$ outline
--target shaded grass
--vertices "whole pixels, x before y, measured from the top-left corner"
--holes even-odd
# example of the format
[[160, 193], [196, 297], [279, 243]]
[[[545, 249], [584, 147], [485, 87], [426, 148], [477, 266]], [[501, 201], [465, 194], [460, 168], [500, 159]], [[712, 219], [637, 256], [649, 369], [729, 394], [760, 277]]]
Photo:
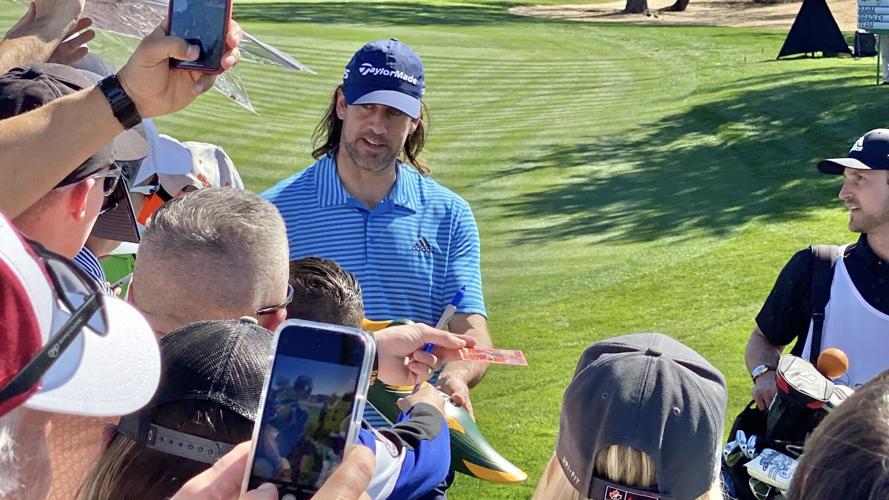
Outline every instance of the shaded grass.
[[[236, 15], [249, 31], [293, 54], [319, 72], [313, 77], [245, 64], [240, 68], [260, 116], [249, 115], [217, 95], [208, 95], [183, 112], [157, 121], [161, 130], [181, 138], [219, 143], [230, 153], [249, 187], [259, 191], [310, 163], [310, 136], [351, 53], [367, 40], [395, 36], [416, 48], [426, 64], [432, 122], [428, 153], [435, 178], [459, 192], [473, 205], [482, 236], [484, 283], [492, 333], [499, 346], [525, 350], [529, 368], [494, 367], [473, 394], [480, 428], [500, 452], [530, 473], [527, 485], [499, 486], [459, 476], [451, 498], [529, 498], [554, 444], [561, 395], [581, 351], [592, 341], [629, 332], [662, 330], [703, 353], [726, 374], [730, 392], [729, 420], [749, 400], [749, 383], [741, 356], [757, 310], [782, 265], [794, 251], [811, 243], [850, 241], [840, 203], [832, 200], [839, 180], [815, 174], [815, 160], [843, 153], [859, 133], [885, 124], [885, 88], [872, 86], [872, 60], [813, 59], [773, 62], [785, 34], [747, 29], [600, 25], [509, 16], [506, 2], [251, 2], [237, 5]], [[8, 26], [20, 7], [2, 3], [0, 19]], [[105, 37], [95, 48], [124, 55]]]

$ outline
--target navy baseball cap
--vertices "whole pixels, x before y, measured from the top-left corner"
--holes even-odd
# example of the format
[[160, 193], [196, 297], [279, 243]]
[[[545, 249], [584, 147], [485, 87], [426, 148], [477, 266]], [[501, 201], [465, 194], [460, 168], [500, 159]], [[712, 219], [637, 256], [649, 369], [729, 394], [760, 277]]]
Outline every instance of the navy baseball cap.
[[825, 159], [818, 163], [817, 167], [823, 173], [837, 175], [843, 174], [845, 168], [868, 170], [889, 170], [889, 129], [875, 129], [866, 133], [853, 144], [846, 158]]
[[420, 117], [421, 101], [425, 91], [423, 65], [418, 55], [409, 47], [395, 38], [368, 43], [355, 53], [345, 68], [343, 79], [343, 85], [346, 102], [351, 105], [358, 104], [383, 104], [399, 110], [415, 119]]

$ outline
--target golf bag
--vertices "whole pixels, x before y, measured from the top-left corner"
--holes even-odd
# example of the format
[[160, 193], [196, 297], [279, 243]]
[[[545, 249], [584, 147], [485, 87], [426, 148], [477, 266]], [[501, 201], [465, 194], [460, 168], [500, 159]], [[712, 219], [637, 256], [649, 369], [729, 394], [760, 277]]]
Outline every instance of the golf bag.
[[[769, 448], [796, 459], [802, 452], [805, 439], [828, 413], [827, 404], [834, 391], [833, 383], [818, 373], [814, 366], [820, 353], [826, 305], [829, 298], [838, 246], [832, 245], [816, 245], [811, 248], [815, 258], [810, 291], [811, 302], [812, 338], [809, 363], [798, 357], [802, 355], [807, 339], [807, 334], [800, 336], [791, 351], [791, 356], [783, 356], [778, 368], [778, 393], [767, 411], [759, 411], [752, 400], [736, 418], [729, 434], [730, 443], [741, 431], [747, 436], [756, 436], [754, 453]], [[724, 455], [722, 462], [722, 474], [728, 498], [739, 500], [759, 500], [767, 498], [781, 499], [780, 494], [773, 488], [764, 495], [760, 492], [754, 493], [746, 466], [747, 460], [742, 457], [729, 464]]]

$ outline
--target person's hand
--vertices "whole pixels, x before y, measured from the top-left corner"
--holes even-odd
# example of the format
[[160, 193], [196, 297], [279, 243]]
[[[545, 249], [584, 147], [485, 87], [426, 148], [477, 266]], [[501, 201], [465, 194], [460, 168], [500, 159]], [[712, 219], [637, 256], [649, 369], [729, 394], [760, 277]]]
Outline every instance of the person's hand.
[[396, 404], [402, 413], [407, 414], [414, 405], [421, 402], [427, 403], [435, 407], [444, 417], [445, 413], [445, 398], [440, 395], [437, 389], [427, 383], [419, 390], [415, 393], [397, 400]]
[[[389, 327], [374, 333], [377, 347], [378, 367], [378, 378], [385, 383], [391, 385], [414, 385], [428, 379], [441, 362], [446, 362], [460, 360], [459, 348], [475, 346], [475, 339], [466, 335], [459, 335], [436, 329], [427, 325], [419, 323]], [[431, 353], [423, 352], [423, 346], [429, 342], [436, 346]]]
[[[171, 500], [237, 499], [242, 500], [275, 500], [279, 498], [276, 487], [270, 483], [264, 483], [256, 489], [240, 495], [241, 486], [246, 469], [251, 443], [248, 441], [237, 446], [219, 460], [209, 469], [189, 480]], [[346, 449], [343, 460], [312, 498], [316, 500], [342, 500], [369, 499], [365, 491], [373, 476], [375, 465], [375, 456], [366, 446], [349, 445]]]
[[450, 375], [447, 373], [442, 373], [437, 382], [437, 386], [441, 391], [450, 396], [451, 402], [456, 406], [466, 409], [474, 421], [474, 413], [469, 394], [469, 388], [465, 380], [457, 376]]
[[[199, 95], [212, 87], [216, 76], [194, 71], [173, 69], [169, 67], [169, 58], [189, 61], [197, 59], [199, 55], [199, 48], [194, 45], [189, 45], [184, 39], [166, 35], [168, 20], [165, 20], [156, 30], [144, 38], [131, 57], [118, 74], [121, 84], [136, 106], [139, 114], [143, 119], [172, 113], [181, 109], [188, 105]], [[226, 44], [227, 49], [222, 58], [222, 69], [227, 70], [234, 66], [240, 60], [239, 44], [243, 34], [238, 24], [232, 20], [227, 33]]]
[[348, 445], [343, 460], [312, 498], [314, 500], [371, 500], [365, 491], [373, 476], [375, 467], [375, 458], [370, 449], [362, 445]]
[[171, 500], [233, 499], [248, 500], [278, 500], [277, 488], [273, 484], [265, 483], [256, 489], [239, 496], [248, 458], [251, 442], [246, 442], [238, 445], [227, 454], [221, 458], [210, 468], [188, 481], [176, 494]]
[[752, 396], [758, 409], [765, 412], [777, 392], [776, 379], [776, 372], [773, 370], [768, 370], [756, 378], [755, 384], [752, 391]]
[[89, 48], [85, 45], [95, 37], [95, 32], [89, 28], [92, 24], [91, 18], [80, 18], [74, 25], [64, 36], [62, 42], [58, 45], [50, 56], [47, 62], [68, 65], [82, 58], [89, 52]]
[[25, 36], [36, 36], [47, 42], [51, 41], [55, 43], [69, 35], [62, 36], [79, 17], [83, 9], [85, 0], [36, 0], [29, 5], [28, 9], [21, 19], [6, 32], [4, 39], [10, 39]]
[[4, 35], [4, 39], [11, 39], [23, 36], [34, 34], [34, 30], [33, 25], [36, 18], [36, 3], [32, 2], [29, 6], [26, 12]]

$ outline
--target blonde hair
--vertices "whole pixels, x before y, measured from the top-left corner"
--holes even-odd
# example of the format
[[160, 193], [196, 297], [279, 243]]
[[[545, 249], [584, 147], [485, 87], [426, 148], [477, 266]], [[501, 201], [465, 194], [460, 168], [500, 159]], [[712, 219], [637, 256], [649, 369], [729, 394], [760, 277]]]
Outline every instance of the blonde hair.
[[[623, 445], [611, 445], [597, 453], [595, 459], [595, 473], [601, 477], [613, 482], [639, 488], [653, 487], [657, 484], [656, 467], [650, 456], [634, 448]], [[533, 496], [533, 500], [590, 500], [586, 495], [576, 490], [560, 466], [558, 457], [554, 454], [548, 464]], [[722, 485], [717, 477], [709, 489], [694, 500], [723, 500]]]
[[[99, 460], [87, 477], [77, 498], [81, 500], [145, 500], [171, 497], [191, 478], [211, 467], [209, 464], [171, 455], [148, 447], [120, 434], [116, 434]], [[252, 421], [214, 402], [194, 399], [170, 402], [152, 409], [152, 423], [199, 437], [234, 444], [250, 439], [253, 426]]]

